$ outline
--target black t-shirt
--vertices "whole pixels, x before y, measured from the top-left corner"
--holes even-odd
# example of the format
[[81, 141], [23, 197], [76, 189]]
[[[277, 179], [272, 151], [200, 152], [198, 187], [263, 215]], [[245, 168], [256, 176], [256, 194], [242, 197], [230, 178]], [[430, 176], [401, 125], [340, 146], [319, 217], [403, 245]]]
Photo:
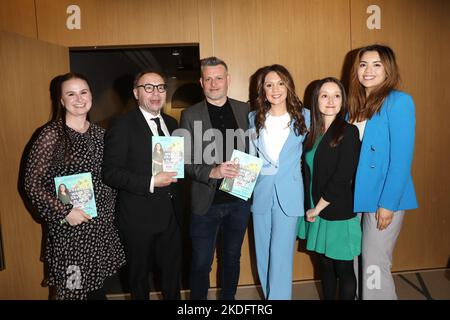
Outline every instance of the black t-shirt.
[[[235, 130], [238, 129], [238, 125], [231, 107], [229, 100], [227, 100], [223, 106], [217, 106], [210, 103], [206, 101], [211, 122], [213, 128], [218, 130], [221, 132], [223, 139], [223, 158], [226, 154], [226, 147], [229, 143], [227, 140], [226, 130], [229, 129]], [[215, 204], [225, 203], [229, 202], [233, 202], [238, 200], [238, 198], [220, 190], [219, 189], [223, 179], [220, 179], [218, 182], [215, 196], [213, 202]], [[233, 143], [233, 148], [236, 149], [237, 147], [237, 140], [235, 136]], [[229, 159], [218, 159], [223, 162], [231, 160]]]

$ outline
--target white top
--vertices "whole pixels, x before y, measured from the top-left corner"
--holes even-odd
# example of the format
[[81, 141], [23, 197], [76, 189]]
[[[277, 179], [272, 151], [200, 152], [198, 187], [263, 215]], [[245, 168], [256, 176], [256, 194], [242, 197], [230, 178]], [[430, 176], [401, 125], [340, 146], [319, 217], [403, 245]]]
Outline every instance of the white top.
[[364, 134], [365, 127], [367, 122], [367, 118], [366, 120], [364, 120], [360, 122], [354, 122], [353, 124], [358, 128], [360, 141], [362, 141]]
[[290, 132], [290, 128], [289, 125], [291, 118], [288, 112], [280, 116], [273, 116], [268, 113], [266, 115], [265, 125], [262, 131], [266, 151], [268, 156], [274, 163], [278, 162], [279, 155], [285, 142], [287, 139]]

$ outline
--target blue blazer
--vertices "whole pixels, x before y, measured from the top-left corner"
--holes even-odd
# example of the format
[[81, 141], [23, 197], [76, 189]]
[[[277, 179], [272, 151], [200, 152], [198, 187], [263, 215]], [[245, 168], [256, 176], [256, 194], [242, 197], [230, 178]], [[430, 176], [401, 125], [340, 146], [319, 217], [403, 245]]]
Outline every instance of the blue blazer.
[[411, 166], [413, 157], [415, 130], [415, 116], [414, 103], [411, 96], [403, 92], [394, 90], [387, 97], [382, 105], [380, 112], [375, 114], [366, 124], [364, 132], [355, 183], [354, 212], [375, 212], [380, 207], [394, 211], [413, 209], [418, 207], [411, 174]]
[[[250, 145], [250, 153], [263, 159], [263, 166], [254, 188], [252, 208], [251, 209], [254, 214], [269, 214], [272, 207], [273, 192], [276, 193], [280, 207], [287, 216], [304, 216], [304, 196], [303, 181], [301, 173], [301, 157], [303, 148], [302, 144], [306, 135], [295, 135], [293, 124], [291, 122], [290, 132], [280, 153], [279, 158], [277, 163], [268, 157], [264, 143], [263, 135], [256, 136], [255, 123], [255, 112], [249, 113]], [[307, 128], [309, 128], [310, 122], [310, 115], [309, 110], [304, 109], [303, 114]]]

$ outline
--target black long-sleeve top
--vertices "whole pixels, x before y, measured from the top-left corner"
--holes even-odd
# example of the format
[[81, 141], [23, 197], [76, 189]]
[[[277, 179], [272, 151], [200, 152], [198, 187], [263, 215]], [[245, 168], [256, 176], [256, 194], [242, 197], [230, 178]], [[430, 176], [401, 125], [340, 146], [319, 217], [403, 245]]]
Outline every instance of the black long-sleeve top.
[[[343, 138], [337, 146], [331, 147], [330, 142], [336, 129], [336, 122], [333, 122], [323, 137], [317, 148], [314, 158], [313, 166], [312, 189], [312, 196], [315, 207], [321, 198], [331, 203], [326, 208], [322, 210], [319, 216], [326, 220], [346, 220], [354, 217], [353, 206], [353, 182], [359, 158], [360, 148], [360, 143], [358, 130], [356, 126], [345, 123]], [[308, 166], [304, 164], [304, 168], [305, 200], [305, 208], [311, 208], [310, 197], [310, 191], [311, 175]]]

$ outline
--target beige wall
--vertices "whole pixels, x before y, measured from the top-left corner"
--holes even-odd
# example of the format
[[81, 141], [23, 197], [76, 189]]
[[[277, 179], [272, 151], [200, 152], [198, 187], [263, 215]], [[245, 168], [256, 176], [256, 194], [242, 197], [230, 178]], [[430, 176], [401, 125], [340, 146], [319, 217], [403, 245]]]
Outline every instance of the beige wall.
[[37, 23], [39, 34], [39, 39], [56, 43], [67, 46], [82, 46], [146, 44], [183, 43], [198, 42], [198, 5], [203, 1], [197, 0], [137, 1], [133, 0], [80, 0], [75, 3], [81, 8], [81, 30], [67, 30], [66, 25], [66, 8], [75, 2], [70, 0], [36, 0]]
[[0, 1], [0, 30], [6, 30], [29, 37], [37, 38], [37, 30], [35, 8], [35, 0], [20, 0], [12, 1], [8, 0], [6, 1]]
[[[450, 205], [448, 194], [450, 179], [446, 163], [449, 152], [445, 149], [450, 143], [450, 128], [440, 121], [450, 102], [446, 70], [450, 70], [448, 59], [450, 30], [448, 16], [450, 5], [449, 1], [389, 0], [281, 0], [275, 3], [270, 0], [180, 0], [158, 1], [110, 0], [81, 0], [76, 2], [81, 8], [82, 30], [69, 30], [65, 29], [66, 8], [72, 1], [61, 0], [1, 1], [0, 28], [69, 47], [88, 46], [185, 43], [199, 43], [202, 57], [214, 54], [226, 60], [229, 65], [232, 80], [230, 96], [243, 100], [248, 100], [248, 79], [256, 69], [266, 64], [279, 63], [287, 66], [295, 78], [298, 95], [303, 96], [307, 85], [314, 80], [326, 76], [340, 76], [346, 54], [354, 48], [375, 42], [388, 44], [396, 51], [403, 81], [403, 89], [413, 95], [416, 105], [416, 146], [413, 172], [420, 209], [409, 212], [395, 251], [393, 270], [409, 270], [447, 266], [450, 249], [450, 233], [446, 210]], [[294, 279], [312, 279], [315, 275], [310, 256], [302, 250], [295, 255]], [[255, 283], [256, 275], [250, 264], [255, 260], [247, 237], [243, 248], [241, 284]], [[372, 3], [381, 7], [381, 30], [369, 30], [366, 26], [367, 8]], [[14, 19], [4, 20], [6, 10], [16, 12], [20, 5], [21, 13]], [[25, 227], [3, 223], [3, 238], [11, 234], [10, 228]], [[7, 184], [2, 184], [2, 191], [12, 194], [16, 191]], [[44, 103], [39, 112], [44, 119], [49, 111]], [[15, 205], [16, 214], [25, 215], [25, 208]], [[28, 124], [30, 132], [44, 121]], [[7, 104], [7, 113], [14, 113], [15, 105]], [[14, 166], [5, 173], [14, 180]], [[179, 109], [167, 111], [179, 118]], [[36, 228], [33, 221], [28, 221], [26, 228]], [[30, 259], [36, 259], [30, 252], [22, 252]], [[0, 288], [5, 275], [3, 270], [0, 274]], [[14, 245], [4, 250], [15, 250], [19, 247]], [[0, 213], [3, 222], [6, 214], [2, 209]], [[14, 141], [5, 137], [8, 145]], [[20, 141], [16, 149], [23, 148]], [[216, 283], [212, 275], [212, 286]]]
[[19, 168], [23, 152], [34, 131], [50, 119], [50, 104], [49, 85], [54, 76], [69, 71], [68, 56], [68, 49], [60, 46], [0, 31], [0, 80], [3, 92], [0, 96], [0, 105], [2, 109], [2, 124], [0, 128], [0, 190], [0, 217], [6, 266], [5, 270], [0, 272], [0, 299], [46, 299], [49, 291], [44, 289], [39, 285], [43, 279], [43, 265], [40, 260], [42, 231], [40, 225], [35, 222], [26, 208], [18, 191]]

